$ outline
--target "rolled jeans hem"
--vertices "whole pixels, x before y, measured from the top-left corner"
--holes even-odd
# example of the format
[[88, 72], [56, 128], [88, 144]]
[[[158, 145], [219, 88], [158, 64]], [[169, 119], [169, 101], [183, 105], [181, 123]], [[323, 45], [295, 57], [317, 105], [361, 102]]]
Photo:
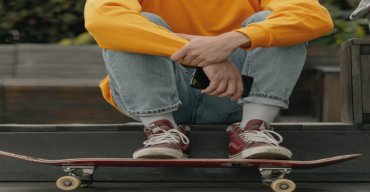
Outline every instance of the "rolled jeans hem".
[[288, 99], [285, 99], [278, 96], [268, 95], [261, 93], [254, 93], [256, 94], [252, 94], [246, 98], [240, 99], [239, 103], [243, 103], [242, 104], [247, 102], [254, 103], [258, 103], [263, 104], [276, 106], [280, 107], [284, 109], [288, 109], [289, 104]]
[[177, 110], [182, 103], [180, 102], [182, 101], [178, 101], [177, 103], [172, 105], [160, 108], [148, 110], [129, 110], [126, 112], [131, 116], [140, 117], [156, 115], [159, 115], [172, 112]]

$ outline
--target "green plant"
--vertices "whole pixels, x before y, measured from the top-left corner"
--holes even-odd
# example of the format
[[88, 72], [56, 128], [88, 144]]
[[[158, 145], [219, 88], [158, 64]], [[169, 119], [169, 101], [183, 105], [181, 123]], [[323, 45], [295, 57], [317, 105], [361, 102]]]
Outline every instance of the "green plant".
[[46, 0], [42, 1], [28, 0], [0, 0], [0, 43], [11, 43], [15, 42], [30, 43], [55, 43], [64, 38], [71, 38], [85, 32], [83, 18], [83, 9], [85, 1], [83, 0]]
[[[354, 8], [353, 6], [356, 5], [356, 1], [330, 0], [324, 0], [320, 2], [329, 10], [332, 17], [335, 27], [333, 31], [327, 35], [313, 41], [311, 43], [315, 44], [324, 45], [337, 45], [341, 44], [347, 40], [351, 38], [356, 38], [365, 37], [369, 33], [367, 23], [365, 20], [354, 20], [352, 21], [348, 19]], [[350, 1], [351, 5], [347, 3]]]

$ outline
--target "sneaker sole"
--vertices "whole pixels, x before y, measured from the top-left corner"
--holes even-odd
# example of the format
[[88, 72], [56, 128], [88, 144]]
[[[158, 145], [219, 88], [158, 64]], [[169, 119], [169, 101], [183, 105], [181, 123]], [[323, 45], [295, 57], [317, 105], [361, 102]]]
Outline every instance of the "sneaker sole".
[[180, 151], [167, 148], [149, 148], [147, 149], [142, 149], [136, 152], [134, 152], [133, 157], [135, 159], [139, 158], [154, 159], [182, 159], [187, 158], [189, 157]]
[[248, 149], [246, 149], [239, 153], [235, 155], [229, 155], [229, 158], [232, 159], [280, 159], [284, 160], [285, 159], [291, 159], [292, 155], [291, 151], [283, 147], [262, 146], [260, 147], [255, 147]]

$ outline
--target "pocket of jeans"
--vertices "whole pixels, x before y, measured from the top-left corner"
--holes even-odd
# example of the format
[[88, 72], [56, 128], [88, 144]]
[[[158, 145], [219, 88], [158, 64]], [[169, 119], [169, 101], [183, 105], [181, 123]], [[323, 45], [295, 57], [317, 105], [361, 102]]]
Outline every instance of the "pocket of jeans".
[[229, 124], [233, 123], [240, 122], [242, 118], [242, 107], [241, 109], [230, 111], [226, 113], [224, 118], [223, 121], [224, 124]]

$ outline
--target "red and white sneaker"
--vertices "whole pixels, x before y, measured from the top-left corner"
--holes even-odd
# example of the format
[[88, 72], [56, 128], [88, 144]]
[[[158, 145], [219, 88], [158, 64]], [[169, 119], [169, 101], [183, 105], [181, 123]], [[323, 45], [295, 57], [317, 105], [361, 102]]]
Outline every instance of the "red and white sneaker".
[[189, 126], [183, 125], [179, 125], [177, 130], [170, 121], [166, 120], [160, 120], [152, 123], [149, 127], [145, 127], [144, 131], [147, 136], [147, 140], [143, 142], [144, 146], [133, 153], [133, 158], [142, 158], [165, 159], [180, 159], [188, 157], [187, 153], [189, 145], [189, 140], [186, 134], [190, 131]]
[[272, 128], [267, 127], [267, 125], [264, 121], [255, 119], [248, 122], [246, 126], [242, 129], [238, 124], [234, 124], [228, 127], [227, 131], [230, 142], [229, 143], [229, 157], [235, 159], [291, 159], [293, 153], [288, 149], [279, 145], [283, 140], [282, 136], [272, 130]]

